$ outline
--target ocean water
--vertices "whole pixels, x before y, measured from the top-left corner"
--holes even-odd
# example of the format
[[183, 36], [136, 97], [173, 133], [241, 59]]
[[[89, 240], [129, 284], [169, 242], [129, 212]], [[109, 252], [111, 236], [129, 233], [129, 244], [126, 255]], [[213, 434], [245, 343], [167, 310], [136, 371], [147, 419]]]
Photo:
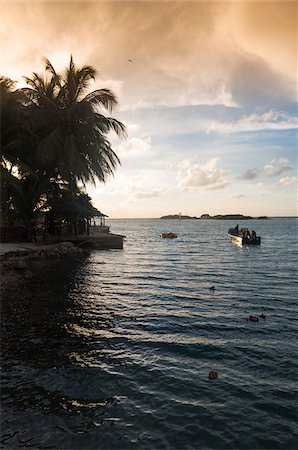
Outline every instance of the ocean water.
[[[111, 232], [126, 234], [124, 250], [94, 251], [82, 260], [54, 260], [48, 263], [36, 262], [33, 268], [34, 278], [7, 285], [1, 295], [2, 354], [1, 424], [2, 448], [91, 449], [297, 449], [297, 220], [284, 218], [242, 222], [239, 226], [249, 226], [262, 236], [262, 246], [240, 247], [230, 242], [227, 236], [228, 228], [237, 224], [228, 221], [196, 220], [110, 220]], [[161, 239], [160, 232], [177, 232], [177, 239]], [[267, 316], [257, 322], [246, 321], [248, 315]], [[208, 380], [209, 370], [218, 370], [217, 380]], [[215, 285], [214, 293], [208, 288]]]

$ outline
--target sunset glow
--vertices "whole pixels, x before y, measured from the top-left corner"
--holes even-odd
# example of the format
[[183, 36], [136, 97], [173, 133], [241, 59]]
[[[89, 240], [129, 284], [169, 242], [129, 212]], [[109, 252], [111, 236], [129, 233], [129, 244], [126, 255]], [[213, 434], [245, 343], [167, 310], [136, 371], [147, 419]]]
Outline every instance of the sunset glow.
[[17, 81], [19, 86], [24, 86], [23, 77], [43, 70], [42, 57], [48, 57], [58, 71], [63, 70], [72, 54], [77, 65], [90, 64], [99, 71], [95, 82], [90, 88], [108, 87], [116, 93], [120, 108], [112, 114], [127, 126], [128, 136], [126, 140], [120, 141], [111, 135], [111, 142], [122, 164], [105, 185], [89, 186], [88, 191], [96, 207], [111, 217], [158, 217], [162, 215], [181, 213], [193, 216], [234, 213], [275, 216], [297, 215], [297, 5], [296, 1], [258, 2], [143, 1], [53, 2], [2, 1], [1, 6], [0, 29], [1, 53], [1, 74]]

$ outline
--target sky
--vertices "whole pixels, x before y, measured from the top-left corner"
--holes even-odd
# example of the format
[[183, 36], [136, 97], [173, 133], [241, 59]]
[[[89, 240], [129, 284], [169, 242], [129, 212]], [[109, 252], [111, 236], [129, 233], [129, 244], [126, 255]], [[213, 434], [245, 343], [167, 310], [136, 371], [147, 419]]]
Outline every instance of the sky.
[[86, 187], [94, 205], [111, 218], [150, 218], [179, 213], [192, 216], [238, 213], [255, 216], [297, 216], [297, 1], [175, 1], [24, 1], [1, 1], [0, 21], [0, 73], [18, 81], [18, 87], [24, 86], [23, 77], [43, 70], [43, 57], [49, 58], [57, 71], [63, 71], [72, 53], [76, 66], [91, 65], [97, 69], [97, 78], [89, 89], [111, 88], [117, 96], [119, 104], [112, 115], [125, 124], [128, 132], [124, 141], [110, 134], [109, 139], [122, 164], [106, 183]]

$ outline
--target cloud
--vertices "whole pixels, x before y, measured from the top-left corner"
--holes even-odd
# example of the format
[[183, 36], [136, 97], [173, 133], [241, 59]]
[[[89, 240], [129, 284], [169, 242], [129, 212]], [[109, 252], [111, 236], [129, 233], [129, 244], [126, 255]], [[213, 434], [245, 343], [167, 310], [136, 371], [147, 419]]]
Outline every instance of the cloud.
[[284, 177], [280, 179], [279, 179], [278, 183], [284, 185], [292, 185], [296, 184], [297, 186], [297, 177]]
[[278, 176], [285, 172], [292, 170], [293, 168], [289, 163], [288, 159], [284, 158], [280, 158], [278, 159], [274, 159], [262, 168], [247, 169], [242, 175], [237, 178], [244, 180], [253, 180], [262, 174], [270, 178]]
[[134, 137], [124, 142], [121, 142], [116, 149], [116, 153], [122, 154], [128, 154], [143, 153], [149, 151], [151, 147], [151, 138], [152, 137], [148, 136], [147, 137], [141, 138]]
[[297, 5], [295, 1], [269, 1], [261, 2], [243, 1], [238, 3], [231, 12], [229, 20], [234, 22], [230, 30], [239, 46], [248, 52], [268, 61], [273, 68], [278, 71], [290, 74], [296, 79], [297, 69]]
[[267, 130], [276, 130], [297, 129], [297, 117], [290, 116], [285, 112], [271, 109], [261, 114], [255, 113], [242, 116], [239, 120], [231, 122], [213, 122], [208, 127], [206, 131], [209, 133], [216, 133], [223, 134], [230, 133], [249, 132]]
[[166, 194], [167, 190], [166, 188], [161, 189], [159, 190], [147, 191], [137, 187], [131, 187], [130, 189], [132, 192], [132, 197], [135, 199], [148, 199], [153, 198], [160, 197]]
[[257, 183], [256, 187], [259, 189], [264, 189], [265, 185], [261, 182], [260, 182], [258, 183]]
[[115, 93], [118, 98], [120, 94], [121, 95], [123, 87], [123, 82], [122, 80], [108, 79], [101, 79], [100, 82], [96, 82], [94, 89], [99, 88], [100, 88], [103, 86], [108, 89], [109, 89]]
[[125, 124], [128, 134], [132, 132], [136, 132], [140, 130], [141, 126], [139, 123], [132, 123], [126, 122]]
[[4, 74], [15, 79], [41, 69], [40, 58], [47, 55], [59, 71], [66, 65], [71, 51], [77, 64], [91, 64], [98, 69], [97, 86], [104, 87], [106, 83], [118, 94], [121, 108], [128, 109], [160, 106], [205, 105], [220, 105], [231, 106], [257, 103], [260, 99], [270, 101], [277, 97], [296, 99], [295, 91], [290, 88], [291, 78], [295, 78], [296, 46], [295, 2], [269, 2], [256, 5], [252, 2], [220, 2], [118, 1], [58, 1], [40, 1], [32, 2], [2, 2], [0, 23], [2, 51], [1, 68]]
[[231, 195], [228, 197], [231, 199], [239, 199], [247, 197], [246, 195], [239, 193]]
[[189, 83], [185, 85], [183, 80], [171, 80], [168, 76], [163, 75], [164, 81], [157, 84], [164, 85], [158, 92], [154, 93], [154, 88], [150, 90], [153, 92], [150, 96], [144, 95], [141, 97], [136, 96], [134, 91], [129, 101], [124, 101], [124, 105], [121, 109], [121, 111], [153, 108], [160, 107], [166, 107], [171, 108], [187, 106], [213, 106], [222, 105], [228, 107], [236, 107], [239, 105], [233, 100], [231, 90], [223, 83], [219, 80], [215, 82], [210, 80], [197, 80], [193, 85]]
[[280, 70], [274, 70], [268, 60], [261, 58], [249, 53], [242, 52], [238, 55], [235, 55], [233, 60], [234, 70], [231, 70], [229, 80], [234, 101], [241, 106], [252, 107], [271, 105], [278, 109], [288, 101], [295, 102], [296, 96], [296, 79], [291, 79], [291, 75], [286, 74], [282, 74]]
[[169, 189], [163, 186], [160, 180], [157, 175], [148, 175], [141, 174], [131, 177], [130, 182], [127, 186], [128, 196], [128, 202], [134, 202], [138, 200], [143, 200], [161, 197], [167, 193]]
[[192, 190], [197, 188], [204, 187], [209, 190], [221, 189], [225, 187], [229, 184], [228, 177], [228, 171], [224, 170], [219, 167], [219, 158], [213, 158], [202, 165], [198, 164], [190, 165], [189, 161], [185, 160], [180, 164], [178, 176], [179, 180], [179, 186], [187, 190]]
[[269, 164], [265, 165], [263, 170], [268, 177], [273, 177], [278, 176], [287, 171], [289, 171], [293, 169], [293, 167], [289, 165], [289, 161], [287, 159], [283, 158], [278, 158], [280, 159], [273, 159]]
[[249, 169], [244, 172], [239, 178], [245, 180], [252, 180], [258, 177], [260, 170], [255, 168], [253, 169]]

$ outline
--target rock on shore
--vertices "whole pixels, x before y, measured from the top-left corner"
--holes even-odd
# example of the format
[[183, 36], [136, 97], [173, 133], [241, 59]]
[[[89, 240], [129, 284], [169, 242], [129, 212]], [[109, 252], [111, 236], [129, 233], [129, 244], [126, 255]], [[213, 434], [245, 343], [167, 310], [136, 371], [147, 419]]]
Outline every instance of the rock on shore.
[[22, 248], [4, 253], [0, 256], [1, 269], [2, 271], [15, 270], [15, 271], [27, 273], [26, 277], [29, 277], [28, 262], [34, 260], [50, 258], [59, 258], [67, 256], [77, 256], [79, 257], [88, 254], [88, 251], [76, 246], [70, 242], [61, 242], [59, 243], [43, 246], [34, 245], [29, 248]]

